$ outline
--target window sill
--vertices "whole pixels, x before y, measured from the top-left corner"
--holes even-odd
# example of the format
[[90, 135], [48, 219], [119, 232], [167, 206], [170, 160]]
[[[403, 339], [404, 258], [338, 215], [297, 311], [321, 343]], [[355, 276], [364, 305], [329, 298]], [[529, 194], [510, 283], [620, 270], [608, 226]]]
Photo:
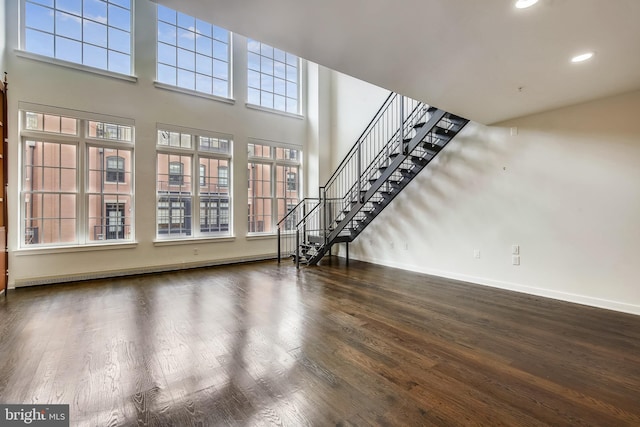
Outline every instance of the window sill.
[[256, 240], [266, 240], [275, 239], [277, 238], [277, 234], [270, 233], [266, 233], [258, 234], [260, 233], [257, 233], [253, 234], [249, 234], [245, 237], [247, 241]]
[[136, 248], [139, 244], [136, 242], [129, 242], [125, 243], [92, 244], [83, 245], [65, 246], [52, 246], [44, 247], [22, 248], [11, 252], [17, 256], [23, 256], [42, 255], [64, 253], [68, 253], [87, 252], [109, 250], [132, 249]]
[[249, 103], [245, 104], [247, 108], [265, 112], [283, 116], [297, 119], [301, 120], [305, 119], [303, 115], [291, 113], [274, 109], [269, 108]]
[[155, 81], [154, 83], [154, 87], [165, 90], [203, 98], [212, 100], [232, 105], [236, 104], [235, 103], [235, 99], [231, 98], [227, 98], [219, 96], [196, 91], [175, 86]]
[[111, 78], [127, 81], [135, 84], [138, 80], [136, 76], [123, 74], [107, 70], [105, 70], [62, 60], [17, 49], [14, 51], [18, 57], [37, 61], [63, 67], [91, 73]]
[[154, 240], [153, 245], [157, 247], [167, 246], [182, 245], [214, 243], [219, 243], [232, 242], [236, 240], [235, 236], [225, 236], [217, 237], [205, 236], [207, 237], [191, 238], [182, 238], [170, 239]]

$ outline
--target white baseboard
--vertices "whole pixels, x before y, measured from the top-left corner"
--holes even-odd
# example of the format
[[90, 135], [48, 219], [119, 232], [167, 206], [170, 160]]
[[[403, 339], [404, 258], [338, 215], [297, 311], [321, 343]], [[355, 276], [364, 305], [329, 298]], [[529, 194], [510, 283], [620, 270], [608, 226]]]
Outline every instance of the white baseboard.
[[602, 299], [583, 295], [569, 293], [548, 289], [532, 287], [531, 286], [485, 278], [438, 270], [407, 264], [367, 257], [350, 256], [349, 258], [381, 265], [440, 277], [508, 290], [527, 294], [595, 307], [617, 311], [636, 315], [640, 315], [640, 306], [616, 301]]
[[57, 276], [45, 276], [23, 279], [16, 279], [14, 287], [21, 287], [71, 282], [127, 276], [143, 274], [157, 273], [215, 266], [248, 262], [268, 260], [276, 258], [277, 254], [264, 254], [255, 256], [230, 258], [211, 260], [198, 262], [167, 265], [160, 265], [128, 269], [99, 271], [94, 272]]

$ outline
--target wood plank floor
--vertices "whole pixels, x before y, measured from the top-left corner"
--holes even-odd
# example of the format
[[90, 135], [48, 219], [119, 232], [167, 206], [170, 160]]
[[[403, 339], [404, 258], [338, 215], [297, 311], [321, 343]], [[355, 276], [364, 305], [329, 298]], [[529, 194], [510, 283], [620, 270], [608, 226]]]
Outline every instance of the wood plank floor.
[[535, 297], [352, 261], [348, 266], [335, 257], [321, 266], [297, 270], [289, 263], [264, 262], [171, 273], [14, 290], [0, 300], [0, 403], [70, 403], [72, 426], [147, 425], [151, 426], [230, 425], [342, 426], [386, 425], [403, 426], [446, 425], [525, 426], [550, 425], [640, 426], [640, 317]]

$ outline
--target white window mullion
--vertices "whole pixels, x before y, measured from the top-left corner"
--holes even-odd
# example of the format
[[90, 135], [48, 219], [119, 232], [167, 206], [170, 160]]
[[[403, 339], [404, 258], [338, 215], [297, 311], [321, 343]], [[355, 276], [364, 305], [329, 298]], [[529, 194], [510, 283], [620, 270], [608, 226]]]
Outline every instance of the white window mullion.
[[77, 152], [77, 164], [79, 173], [77, 173], [77, 200], [76, 204], [77, 208], [76, 234], [78, 237], [78, 243], [85, 244], [89, 241], [86, 230], [88, 208], [87, 181], [85, 177], [88, 173], [88, 165], [89, 163], [87, 158], [88, 154], [84, 140], [82, 140], [78, 143]]
[[[200, 197], [200, 176], [199, 157], [197, 153], [192, 156], [191, 179], [192, 183], [191, 216], [191, 224], [192, 236], [196, 237], [200, 237], [200, 207], [199, 203]], [[196, 140], [194, 145], [197, 146], [197, 142]]]

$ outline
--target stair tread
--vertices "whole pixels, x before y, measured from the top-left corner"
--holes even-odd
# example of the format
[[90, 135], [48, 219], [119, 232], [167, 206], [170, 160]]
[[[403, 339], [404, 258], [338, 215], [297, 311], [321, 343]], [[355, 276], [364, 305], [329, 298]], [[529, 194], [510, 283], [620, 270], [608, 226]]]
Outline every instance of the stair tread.
[[[328, 251], [333, 243], [352, 242], [430, 161], [468, 122], [468, 120], [426, 104], [421, 104], [419, 114], [425, 114], [402, 137], [403, 146], [397, 148], [399, 152], [389, 154], [386, 161], [387, 165], [380, 166], [377, 160], [364, 168], [361, 175], [344, 195], [345, 201], [332, 206], [327, 229], [314, 231], [319, 234], [304, 236], [303, 241], [291, 255], [295, 262], [306, 264], [316, 264]], [[417, 140], [416, 135], [425, 133], [425, 137], [418, 145], [414, 152], [406, 154], [401, 151], [414, 146], [410, 142]], [[426, 126], [432, 126], [435, 122], [437, 124], [427, 130]], [[398, 161], [397, 156], [402, 156]], [[331, 237], [329, 241], [324, 240]]]

